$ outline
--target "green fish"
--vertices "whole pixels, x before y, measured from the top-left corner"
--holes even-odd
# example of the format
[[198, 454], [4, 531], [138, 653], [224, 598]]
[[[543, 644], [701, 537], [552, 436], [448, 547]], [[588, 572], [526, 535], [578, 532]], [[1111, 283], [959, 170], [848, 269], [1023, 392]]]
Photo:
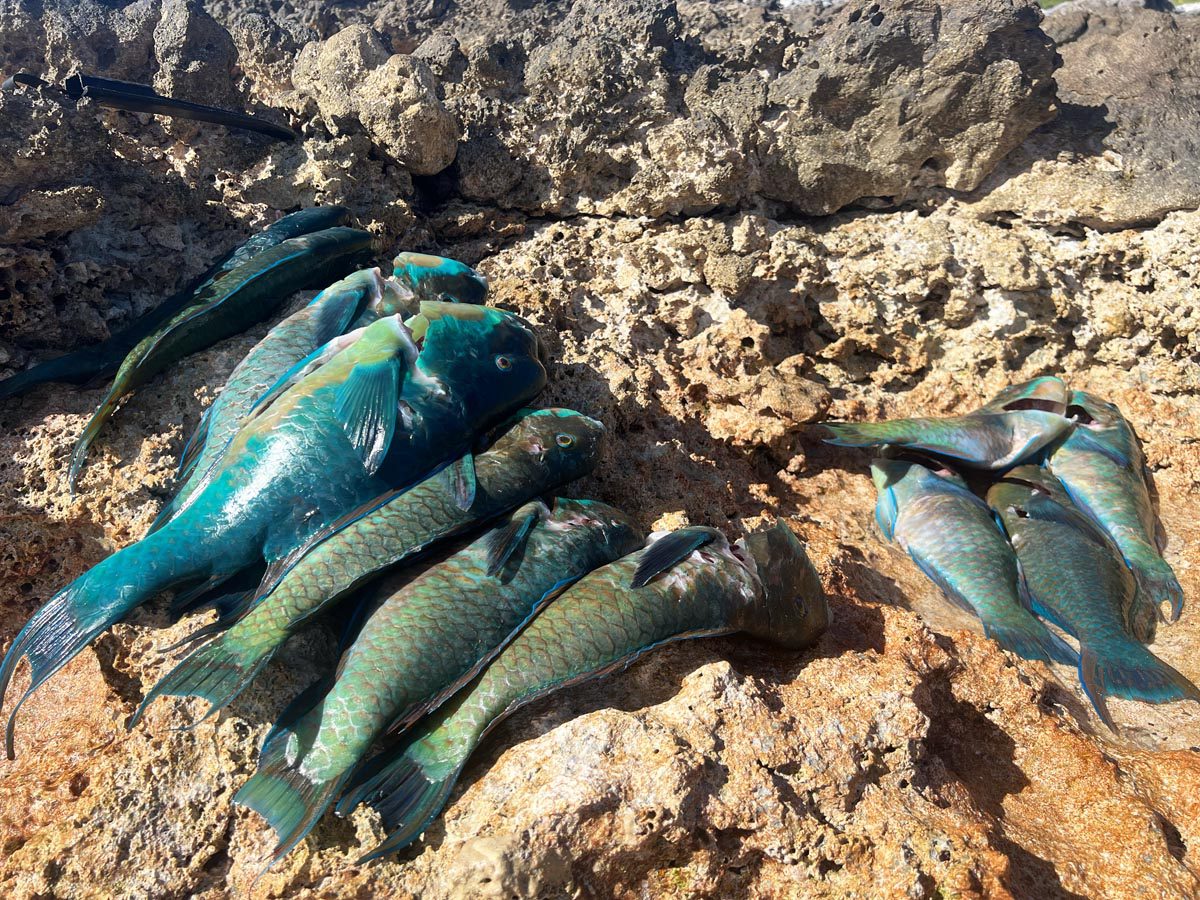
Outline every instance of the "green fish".
[[212, 588], [256, 563], [278, 561], [330, 523], [383, 492], [420, 480], [446, 461], [462, 454], [483, 434], [535, 397], [545, 385], [544, 350], [527, 323], [513, 315], [484, 307], [425, 302], [408, 328], [395, 315], [339, 338], [268, 391], [254, 415], [237, 434], [192, 503], [163, 527], [99, 563], [41, 607], [13, 642], [0, 668], [0, 697], [4, 696], [18, 659], [28, 657], [32, 671], [31, 686], [10, 716], [6, 738], [11, 757], [14, 716], [25, 698], [109, 626], [162, 590], [199, 582]]
[[[1078, 508], [1111, 536], [1134, 575], [1137, 589], [1127, 616], [1130, 630], [1140, 641], [1149, 642], [1154, 636], [1156, 615], [1168, 623], [1178, 620], [1184, 601], [1182, 589], [1169, 565], [1159, 553], [1156, 537], [1155, 516], [1147, 484], [1144, 458], [1134, 432], [1116, 406], [1086, 392], [1078, 391], [1072, 393], [1068, 414], [1077, 420], [1076, 428], [1050, 453], [1049, 466]], [[1170, 608], [1169, 616], [1161, 614], [1164, 603]]]
[[382, 585], [381, 600], [340, 662], [332, 687], [311, 709], [293, 721], [281, 722], [265, 741], [256, 774], [235, 794], [234, 802], [252, 808], [265, 818], [280, 837], [272, 862], [278, 861], [301, 840], [330, 806], [376, 740], [392, 730], [403, 729], [470, 679], [512, 635], [566, 585], [643, 545], [644, 535], [622, 512], [596, 501], [557, 499], [552, 509], [538, 500], [519, 509], [510, 520], [415, 577], [405, 574]]
[[743, 632], [789, 649], [810, 647], [828, 626], [829, 612], [819, 579], [800, 542], [783, 524], [731, 546], [720, 532], [707, 528], [687, 528], [652, 539], [648, 547], [586, 576], [556, 599], [503, 649], [476, 680], [419, 727], [406, 747], [395, 758], [385, 755], [367, 764], [336, 807], [343, 816], [362, 801], [379, 810], [391, 835], [360, 862], [402, 849], [416, 839], [441, 811], [465, 763], [486, 734], [513, 711], [560, 688], [619, 669], [651, 649], [669, 641]]
[[471, 267], [458, 261], [444, 257], [412, 252], [404, 252], [397, 255], [393, 262], [393, 279], [408, 287], [416, 301], [435, 300], [473, 304], [484, 304], [489, 286], [486, 278]]
[[850, 447], [877, 447], [885, 444], [933, 454], [974, 468], [1003, 470], [1030, 459], [1067, 432], [1074, 424], [1066, 416], [1066, 388], [1058, 378], [1039, 378], [1007, 389], [979, 410], [962, 416], [943, 418], [916, 418], [892, 420], [878, 423], [824, 423], [833, 436], [825, 443]]
[[[250, 683], [287, 639], [316, 615], [383, 570], [423, 552], [437, 543], [504, 513], [537, 496], [547, 494], [595, 469], [602, 450], [605, 428], [598, 422], [571, 410], [550, 409], [523, 412], [485, 452], [463, 458], [412, 487], [385, 494], [314, 535], [312, 539], [285, 557], [257, 591], [247, 597], [245, 615], [209, 642], [191, 652], [149, 692], [130, 724], [131, 729], [149, 703], [160, 695], [202, 696], [212, 704], [208, 716], [227, 705]], [[473, 482], [473, 500], [468, 505], [461, 502], [467, 482]], [[211, 631], [219, 631], [226, 625], [217, 621]]]
[[63, 382], [82, 384], [98, 376], [115, 372], [130, 351], [183, 309], [193, 304], [198, 293], [208, 288], [211, 282], [252, 259], [255, 255], [288, 239], [342, 224], [350, 213], [341, 206], [307, 208], [285, 216], [222, 257], [198, 278], [183, 289], [102, 342], [47, 361], [0, 381], [0, 400], [21, 394], [42, 383]]
[[934, 462], [884, 458], [872, 461], [872, 473], [879, 496], [875, 515], [886, 537], [897, 542], [952, 603], [980, 618], [987, 637], [1026, 659], [1052, 660], [1071, 665], [1079, 663], [1076, 653], [1031, 613], [1021, 600], [1016, 556], [985, 503], [973, 494], [959, 476]]
[[121, 398], [181, 358], [242, 331], [270, 315], [291, 293], [351, 271], [371, 252], [373, 237], [367, 232], [340, 226], [286, 240], [259, 252], [196, 292], [193, 301], [133, 348], [121, 364], [109, 390], [73, 448], [67, 483], [74, 489], [90, 445], [115, 410]]
[[1125, 614], [1136, 589], [1134, 578], [1109, 536], [1075, 508], [1065, 490], [1049, 472], [1037, 466], [1021, 466], [1004, 475], [988, 492], [988, 503], [999, 516], [1017, 555], [1023, 590], [1033, 610], [1077, 638], [1080, 645], [1079, 673], [1084, 689], [1105, 725], [1116, 731], [1105, 701], [1108, 695], [1157, 703], [1183, 699], [1200, 700], [1200, 692], [1186, 677], [1153, 655], [1126, 631]]

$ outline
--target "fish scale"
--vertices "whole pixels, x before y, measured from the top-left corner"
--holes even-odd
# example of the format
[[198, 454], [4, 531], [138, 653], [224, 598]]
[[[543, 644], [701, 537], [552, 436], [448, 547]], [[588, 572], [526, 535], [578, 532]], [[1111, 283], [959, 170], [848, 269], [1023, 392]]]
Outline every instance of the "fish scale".
[[312, 828], [377, 738], [393, 727], [401, 727], [467, 680], [559, 587], [641, 546], [643, 534], [623, 513], [596, 501], [558, 499], [550, 509], [538, 501], [514, 513], [514, 522], [533, 515], [538, 519], [524, 535], [521, 546], [496, 575], [490, 574], [494, 542], [508, 533], [509, 526], [497, 528], [414, 577], [384, 583], [378, 592], [379, 604], [341, 660], [331, 690], [297, 721], [279, 724], [263, 745], [258, 770], [233, 799], [266, 817], [280, 837], [274, 858], [280, 859]]
[[[385, 753], [367, 764], [337, 807], [344, 815], [361, 801], [377, 808], [392, 834], [363, 860], [393, 852], [412, 842], [444, 805], [463, 765], [487, 732], [512, 711], [558, 688], [608, 672], [666, 641], [744, 631], [756, 637], [794, 649], [810, 646], [828, 623], [828, 610], [815, 572], [798, 541], [784, 525], [747, 539], [741, 551], [731, 548], [721, 533], [711, 529], [684, 529], [653, 541], [648, 548], [593, 572], [565, 591], [510, 642], [471, 685], [422, 724], [394, 760]], [[663, 539], [677, 543], [685, 557], [666, 556], [667, 573], [651, 578], [642, 588], [630, 586]], [[703, 544], [701, 549], [690, 550], [692, 537]]]
[[463, 509], [457, 497], [458, 466], [451, 466], [412, 487], [379, 500], [346, 523], [336, 523], [330, 535], [319, 540], [276, 580], [266, 579], [245, 617], [185, 658], [148, 693], [130, 726], [157, 696], [198, 694], [211, 702], [211, 712], [228, 704], [245, 688], [287, 638], [311, 618], [376, 573], [418, 553], [437, 542], [505, 512], [539, 494], [550, 491], [591, 471], [598, 461], [605, 431], [600, 423], [570, 410], [525, 411], [487, 450], [474, 457], [475, 495], [468, 509]]

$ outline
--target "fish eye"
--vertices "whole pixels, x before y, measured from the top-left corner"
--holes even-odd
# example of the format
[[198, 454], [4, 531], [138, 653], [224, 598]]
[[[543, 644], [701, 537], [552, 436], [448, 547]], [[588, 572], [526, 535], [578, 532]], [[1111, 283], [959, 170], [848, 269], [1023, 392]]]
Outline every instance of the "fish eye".
[[556, 436], [556, 442], [559, 447], [568, 448], [574, 445], [575, 441], [575, 437], [569, 434], [561, 433]]
[[498, 369], [502, 371], [507, 371], [511, 369], [513, 365], [511, 357], [504, 355], [499, 355], [495, 357], [495, 363]]

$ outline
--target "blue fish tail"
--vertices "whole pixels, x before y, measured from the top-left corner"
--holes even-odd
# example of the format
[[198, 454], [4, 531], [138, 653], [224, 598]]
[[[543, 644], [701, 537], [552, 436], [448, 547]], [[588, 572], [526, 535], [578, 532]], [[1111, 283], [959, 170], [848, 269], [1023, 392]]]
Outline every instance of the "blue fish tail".
[[890, 438], [894, 440], [895, 435], [885, 435], [879, 426], [896, 423], [823, 423], [822, 427], [831, 432], [832, 437], [825, 438], [824, 442], [835, 446], [856, 447], [869, 447], [888, 443]]
[[1072, 666], [1079, 665], [1079, 656], [1067, 643], [1031, 615], [1027, 621], [1011, 622], [984, 621], [985, 634], [1004, 648], [1028, 660], [1052, 661]]
[[[1182, 612], [1184, 601], [1183, 591], [1174, 573], [1166, 562], [1156, 557], [1154, 563], [1138, 565], [1133, 571], [1137, 585], [1137, 591], [1128, 614], [1128, 622], [1134, 635], [1145, 644], [1153, 640], [1156, 620], [1169, 624], [1177, 621]], [[1163, 605], [1169, 610], [1164, 613]]]
[[265, 819], [276, 833], [278, 840], [268, 867], [275, 865], [293, 849], [313, 828], [327, 809], [332, 805], [348, 780], [350, 771], [329, 779], [314, 779], [302, 772], [300, 764], [311, 745], [320, 719], [320, 703], [292, 727], [274, 729], [261, 751], [258, 770], [234, 796], [234, 802], [254, 810]]
[[215, 640], [196, 648], [187, 655], [150, 690], [128, 724], [129, 730], [134, 727], [154, 700], [162, 696], [198, 696], [209, 702], [210, 707], [201, 720], [206, 719], [225, 707], [240, 695], [273, 656], [272, 650], [249, 664], [237, 658], [220, 636]]
[[379, 813], [389, 833], [385, 840], [358, 860], [358, 864], [400, 851], [415, 841], [444, 808], [461, 771], [462, 763], [443, 774], [436, 774], [423, 764], [417, 752], [421, 745], [417, 742], [407, 748], [343, 798], [338, 807], [339, 814], [345, 815], [363, 801]]
[[1158, 658], [1136, 641], [1125, 639], [1098, 646], [1081, 645], [1079, 672], [1086, 692], [1104, 723], [1112, 730], [1117, 730], [1107, 709], [1106, 698], [1110, 696], [1158, 704], [1188, 699], [1200, 702], [1200, 690], [1184, 675]]

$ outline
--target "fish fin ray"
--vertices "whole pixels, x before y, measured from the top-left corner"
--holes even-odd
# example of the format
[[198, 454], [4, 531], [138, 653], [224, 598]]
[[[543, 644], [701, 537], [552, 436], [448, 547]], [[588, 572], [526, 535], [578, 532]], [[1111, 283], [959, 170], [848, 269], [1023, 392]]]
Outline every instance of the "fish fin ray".
[[670, 569], [688, 557], [691, 553], [713, 541], [716, 536], [710, 529], [683, 528], [666, 535], [653, 542], [644, 550], [631, 582], [631, 587], [640, 588], [658, 575]]
[[489, 534], [486, 540], [487, 548], [487, 575], [494, 577], [499, 574], [528, 537], [534, 525], [543, 515], [545, 508], [543, 504], [535, 502], [528, 504], [514, 512], [509, 521]]
[[397, 360], [389, 359], [373, 363], [361, 363], [353, 369], [339, 388], [334, 407], [334, 414], [356, 451], [360, 454], [365, 468], [371, 474], [377, 472], [389, 450], [395, 430], [399, 398], [400, 370]]

